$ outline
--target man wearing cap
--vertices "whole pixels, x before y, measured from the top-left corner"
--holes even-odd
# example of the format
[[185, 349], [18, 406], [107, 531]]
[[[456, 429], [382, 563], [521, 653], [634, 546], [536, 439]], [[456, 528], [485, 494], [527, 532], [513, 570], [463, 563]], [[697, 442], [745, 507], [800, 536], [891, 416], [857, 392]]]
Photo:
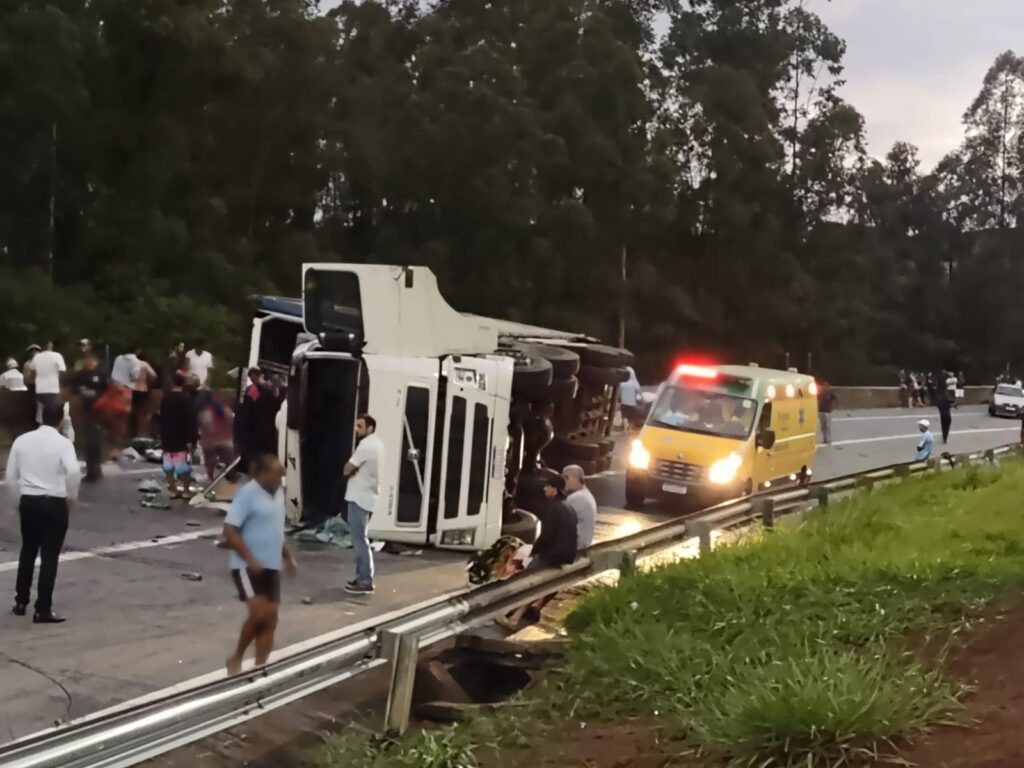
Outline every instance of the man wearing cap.
[[[557, 567], [573, 563], [577, 554], [577, 516], [565, 501], [565, 481], [561, 475], [549, 475], [543, 488], [545, 504], [533, 510], [541, 525], [540, 532], [533, 546], [527, 570]], [[529, 605], [518, 609], [507, 616], [497, 619], [497, 624], [514, 631], [524, 618], [531, 622], [539, 621], [544, 607], [555, 595], [549, 595]]]
[[918, 422], [919, 431], [921, 432], [921, 439], [917, 446], [916, 461], [926, 461], [931, 458], [934, 440], [934, 436], [930, 430], [930, 423], [928, 419], [923, 419]]
[[17, 391], [22, 392], [27, 390], [25, 383], [24, 376], [20, 370], [17, 361], [13, 358], [9, 358], [6, 362], [4, 374], [0, 374], [0, 389], [5, 389], [11, 391]]

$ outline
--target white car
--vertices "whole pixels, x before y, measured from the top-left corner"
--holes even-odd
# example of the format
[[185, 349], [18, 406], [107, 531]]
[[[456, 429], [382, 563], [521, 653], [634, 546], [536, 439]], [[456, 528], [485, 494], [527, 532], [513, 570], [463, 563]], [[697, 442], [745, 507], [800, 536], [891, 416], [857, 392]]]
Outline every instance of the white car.
[[988, 413], [992, 416], [999, 416], [1017, 418], [1024, 416], [1024, 390], [1019, 386], [1011, 384], [999, 384], [994, 389]]

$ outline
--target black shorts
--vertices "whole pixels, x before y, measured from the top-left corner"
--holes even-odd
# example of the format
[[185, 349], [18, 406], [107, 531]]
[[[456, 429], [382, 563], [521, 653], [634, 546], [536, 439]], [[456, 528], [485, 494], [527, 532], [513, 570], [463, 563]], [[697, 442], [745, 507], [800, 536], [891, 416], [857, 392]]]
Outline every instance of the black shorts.
[[240, 600], [246, 602], [253, 597], [258, 596], [263, 597], [273, 604], [280, 604], [280, 589], [281, 579], [279, 570], [264, 569], [257, 574], [253, 574], [247, 569], [243, 570], [235, 569], [231, 571], [232, 578], [236, 586]]

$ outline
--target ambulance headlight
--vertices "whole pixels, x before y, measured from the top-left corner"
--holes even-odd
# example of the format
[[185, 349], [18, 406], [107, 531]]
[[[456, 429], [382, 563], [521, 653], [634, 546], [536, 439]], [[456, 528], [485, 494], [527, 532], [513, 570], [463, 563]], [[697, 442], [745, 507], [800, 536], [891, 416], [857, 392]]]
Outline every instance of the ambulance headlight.
[[726, 458], [718, 461], [711, 465], [709, 470], [708, 477], [711, 483], [719, 485], [724, 485], [732, 482], [735, 480], [742, 462], [741, 458], [737, 453], [733, 453]]
[[642, 470], [648, 470], [650, 463], [650, 454], [639, 439], [633, 441], [631, 447], [629, 455], [629, 464], [631, 468]]

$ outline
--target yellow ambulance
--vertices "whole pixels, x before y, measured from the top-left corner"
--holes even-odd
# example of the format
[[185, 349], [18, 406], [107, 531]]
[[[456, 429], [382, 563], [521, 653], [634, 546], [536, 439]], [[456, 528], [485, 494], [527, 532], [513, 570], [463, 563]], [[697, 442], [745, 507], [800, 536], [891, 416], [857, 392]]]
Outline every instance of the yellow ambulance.
[[811, 376], [750, 366], [714, 366], [681, 364], [661, 386], [643, 428], [629, 448], [626, 481], [627, 505], [639, 509], [647, 499], [679, 499], [697, 497], [697, 501], [711, 503], [787, 483], [806, 483], [811, 476], [818, 434], [817, 385]]

